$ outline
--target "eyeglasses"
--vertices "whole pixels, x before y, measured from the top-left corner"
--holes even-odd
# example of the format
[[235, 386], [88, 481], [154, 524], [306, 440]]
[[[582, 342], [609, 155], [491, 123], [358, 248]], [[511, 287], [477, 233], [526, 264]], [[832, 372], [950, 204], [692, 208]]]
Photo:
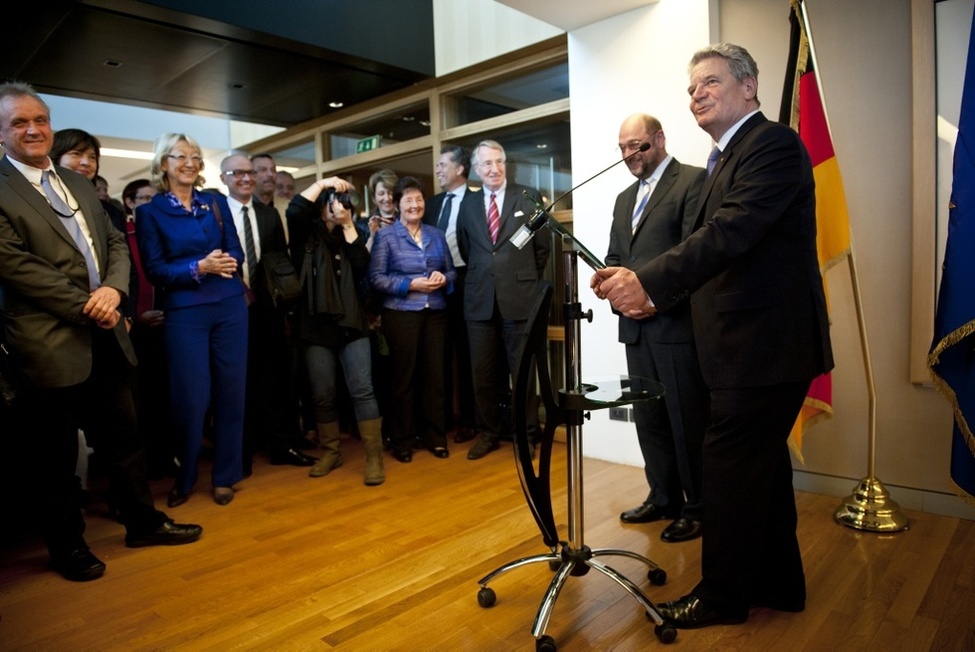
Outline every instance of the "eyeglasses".
[[156, 193], [137, 193], [134, 198], [136, 202], [146, 202], [150, 201]]
[[655, 137], [658, 132], [651, 133], [646, 139], [635, 140], [631, 140], [625, 143], [619, 144], [618, 148], [621, 153], [625, 155], [629, 152], [634, 152], [639, 150], [642, 145], [646, 142], [653, 146], [653, 142]]
[[222, 172], [223, 176], [232, 177], [239, 179], [246, 177], [246, 176], [255, 177], [257, 176], [257, 171], [252, 169], [250, 170], [243, 170], [238, 169], [234, 170], [230, 170]]
[[196, 165], [202, 165], [203, 160], [201, 156], [195, 155], [187, 157], [186, 155], [180, 154], [179, 155], [167, 154], [166, 156], [176, 161], [178, 165], [182, 165], [188, 161], [188, 160]]
[[478, 161], [478, 167], [485, 169], [499, 169], [505, 167], [505, 159], [496, 159], [498, 160]]
[[405, 206], [420, 206], [424, 205], [424, 200], [421, 198], [417, 199], [413, 198], [407, 199], [405, 198], [400, 201], [400, 203]]

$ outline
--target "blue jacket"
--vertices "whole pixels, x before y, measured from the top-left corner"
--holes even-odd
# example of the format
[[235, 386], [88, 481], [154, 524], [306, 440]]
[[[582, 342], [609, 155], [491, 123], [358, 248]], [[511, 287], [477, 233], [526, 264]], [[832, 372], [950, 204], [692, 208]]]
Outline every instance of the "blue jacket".
[[[244, 255], [226, 199], [222, 196], [194, 191], [192, 199], [193, 212], [188, 212], [171, 193], [159, 193], [152, 200], [136, 209], [136, 236], [142, 261], [147, 277], [161, 293], [163, 310], [218, 302], [244, 292], [244, 285], [238, 274], [228, 279], [217, 275], [196, 273], [196, 263], [217, 248], [229, 254], [242, 264]], [[214, 205], [218, 206], [223, 223], [221, 227], [214, 213]]]
[[[383, 308], [406, 311], [418, 311], [428, 307], [435, 310], [446, 309], [446, 294], [451, 293], [456, 274], [444, 233], [437, 228], [429, 225], [421, 225], [423, 247], [418, 246], [401, 222], [397, 221], [390, 227], [377, 231], [372, 249], [369, 276], [372, 287], [384, 295]], [[440, 271], [447, 279], [447, 286], [429, 294], [409, 290], [409, 285], [414, 278], [426, 278], [434, 271]]]

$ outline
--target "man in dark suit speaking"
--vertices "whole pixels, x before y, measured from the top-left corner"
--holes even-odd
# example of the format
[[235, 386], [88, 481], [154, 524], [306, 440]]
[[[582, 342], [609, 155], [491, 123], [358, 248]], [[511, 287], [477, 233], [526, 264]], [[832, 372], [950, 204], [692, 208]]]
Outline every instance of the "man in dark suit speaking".
[[[629, 375], [660, 381], [667, 389], [661, 402], [637, 402], [634, 406], [637, 435], [644, 461], [650, 494], [641, 504], [620, 514], [621, 521], [629, 523], [646, 523], [665, 518], [674, 519], [660, 534], [665, 542], [681, 542], [699, 537], [702, 529], [701, 452], [703, 437], [708, 421], [708, 391], [702, 377], [694, 343], [689, 302], [684, 302], [651, 319], [636, 319], [619, 315], [619, 341], [625, 344]], [[614, 209], [606, 265], [637, 269], [685, 239], [693, 230], [704, 169], [682, 164], [666, 152], [666, 137], [659, 121], [650, 115], [636, 114], [627, 118], [620, 127], [619, 149], [636, 181], [618, 195]], [[638, 151], [645, 142], [651, 146], [645, 152]]]
[[176, 524], [154, 508], [147, 477], [144, 449], [137, 430], [131, 389], [135, 356], [118, 307], [129, 285], [129, 255], [124, 235], [112, 226], [92, 186], [83, 176], [52, 164], [49, 155], [53, 140], [49, 108], [29, 85], [20, 83], [0, 84], [0, 138], [6, 154], [0, 161], [0, 294], [7, 344], [24, 389], [19, 411], [23, 436], [8, 445], [17, 447], [29, 469], [29, 495], [38, 501], [40, 527], [50, 553], [52, 567], [71, 581], [93, 580], [104, 574], [105, 566], [86, 546], [75, 471], [79, 427], [108, 468], [111, 498], [126, 529], [125, 543], [130, 547], [183, 544], [197, 540], [203, 530], [198, 526]]
[[[499, 359], [499, 349], [506, 352], [508, 370], [515, 369], [519, 339], [525, 331], [551, 247], [551, 232], [543, 226], [522, 250], [508, 242], [536, 208], [523, 194], [525, 187], [507, 183], [505, 151], [500, 144], [492, 140], [484, 140], [473, 150], [472, 165], [484, 185], [479, 191], [466, 193], [460, 208], [457, 237], [459, 249], [468, 269], [465, 285], [464, 316], [468, 323], [476, 412], [476, 425], [482, 434], [468, 452], [468, 459], [479, 459], [498, 447], [502, 430], [498, 379], [502, 377], [503, 361]], [[528, 191], [538, 199], [537, 193]]]
[[787, 439], [812, 379], [833, 367], [823, 286], [817, 259], [814, 182], [810, 158], [797, 134], [787, 126], [768, 121], [759, 111], [757, 65], [744, 47], [718, 43], [696, 53], [690, 62], [690, 108], [698, 124], [715, 142], [699, 204], [696, 231], [681, 244], [634, 271], [616, 267], [598, 271], [591, 280], [594, 291], [625, 315], [639, 319], [667, 312], [689, 297], [701, 369], [711, 394], [710, 424], [704, 438], [704, 525], [701, 580], [688, 596], [658, 606], [661, 614], [679, 628], [745, 622], [752, 606], [799, 612], [805, 607], [805, 580], [796, 532], [797, 519]]

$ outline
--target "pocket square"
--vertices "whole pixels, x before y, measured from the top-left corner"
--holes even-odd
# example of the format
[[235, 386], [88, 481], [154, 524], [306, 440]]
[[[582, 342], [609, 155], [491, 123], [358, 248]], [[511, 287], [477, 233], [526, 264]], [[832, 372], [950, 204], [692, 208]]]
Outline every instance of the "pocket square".
[[514, 212], [514, 217], [522, 217], [524, 214], [524, 212], [519, 210], [515, 214]]

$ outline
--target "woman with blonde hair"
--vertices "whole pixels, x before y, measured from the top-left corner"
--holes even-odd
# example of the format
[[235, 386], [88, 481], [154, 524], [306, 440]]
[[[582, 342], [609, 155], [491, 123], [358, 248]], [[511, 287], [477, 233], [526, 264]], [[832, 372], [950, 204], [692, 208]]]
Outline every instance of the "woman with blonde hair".
[[136, 237], [146, 274], [160, 294], [161, 307], [165, 311], [164, 332], [170, 376], [172, 415], [176, 434], [179, 466], [176, 482], [167, 499], [171, 508], [186, 502], [196, 482], [207, 408], [211, 407], [215, 448], [212, 472], [213, 497], [218, 504], [225, 505], [234, 498], [233, 485], [242, 480], [242, 447], [248, 327], [248, 316], [243, 284], [237, 269], [245, 257], [225, 197], [201, 191], [204, 162], [200, 145], [186, 134], [169, 133], [156, 140], [150, 178], [158, 191], [151, 201], [136, 208]]

